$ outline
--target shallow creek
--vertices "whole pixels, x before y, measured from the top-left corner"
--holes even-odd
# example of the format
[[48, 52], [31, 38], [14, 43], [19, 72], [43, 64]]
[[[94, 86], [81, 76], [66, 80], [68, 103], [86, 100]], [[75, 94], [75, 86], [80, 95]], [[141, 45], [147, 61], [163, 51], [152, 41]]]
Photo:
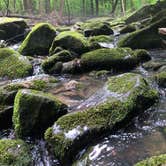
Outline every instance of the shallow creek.
[[[87, 158], [91, 161], [91, 166], [131, 166], [138, 161], [147, 157], [164, 153], [166, 153], [166, 89], [158, 89], [157, 85], [151, 80], [152, 87], [153, 86], [159, 90], [161, 95], [159, 103], [146, 111], [141, 115], [137, 117], [127, 126], [123, 129], [96, 142], [94, 144], [91, 148], [85, 149], [79, 154], [77, 158], [80, 163], [79, 166], [84, 166], [83, 162], [84, 163]], [[62, 76], [56, 76], [60, 81], [57, 86], [50, 89], [47, 91], [57, 96], [59, 99], [64, 101], [69, 107], [69, 112], [77, 111], [91, 107], [105, 100], [109, 94], [108, 93], [105, 87], [106, 78], [99, 79], [86, 75], [75, 76], [67, 75]], [[33, 156], [34, 162], [34, 166], [60, 166], [57, 160], [52, 157], [47, 150], [45, 140], [31, 140], [29, 137], [26, 141], [32, 146], [31, 151]], [[150, 52], [153, 59], [160, 61], [164, 61], [166, 57], [166, 50], [155, 50]], [[34, 76], [38, 78], [38, 75], [43, 73], [39, 66], [40, 66], [41, 59], [36, 59], [33, 64], [35, 69], [34, 72]], [[0, 131], [0, 138], [14, 138], [14, 133], [12, 129], [8, 129], [10, 130]], [[143, 67], [139, 67], [132, 72], [141, 73], [145, 77], [149, 77], [154, 73], [146, 71]], [[0, 85], [6, 84], [5, 80], [0, 81]], [[84, 154], [86, 156], [83, 159]]]

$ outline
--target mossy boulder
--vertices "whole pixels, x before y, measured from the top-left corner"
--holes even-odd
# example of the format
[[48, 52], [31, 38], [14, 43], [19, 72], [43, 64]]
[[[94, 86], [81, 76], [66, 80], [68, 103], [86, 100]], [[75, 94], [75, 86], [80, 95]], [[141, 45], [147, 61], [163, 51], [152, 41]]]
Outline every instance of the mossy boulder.
[[112, 70], [110, 69], [117, 70], [126, 70], [131, 69], [140, 63], [146, 61], [150, 60], [150, 57], [147, 51], [143, 50], [139, 50], [133, 51], [131, 49], [127, 48], [112, 48], [114, 49], [102, 48], [104, 49], [99, 49], [86, 53], [81, 56], [81, 66], [83, 71], [96, 70]]
[[26, 30], [28, 27], [25, 21], [26, 20], [16, 18], [12, 18], [2, 17], [0, 19], [0, 40], [7, 40], [11, 42], [17, 42], [23, 39], [26, 32]]
[[88, 51], [90, 46], [90, 45], [87, 39], [80, 33], [72, 31], [64, 31], [66, 32], [62, 32], [57, 35], [54, 40], [51, 47], [49, 52], [51, 56], [53, 54], [55, 49], [58, 47], [60, 47], [64, 49], [68, 50], [72, 52], [74, 52], [79, 55], [83, 53]]
[[67, 113], [67, 106], [56, 99], [56, 97], [50, 94], [44, 93], [40, 91], [30, 90], [22, 89], [24, 90], [19, 90], [15, 98], [14, 107], [13, 120], [15, 132], [17, 136], [18, 137], [35, 136], [43, 134], [44, 130], [50, 126], [56, 120], [61, 116]]
[[[50, 74], [54, 73], [58, 73], [58, 71], [61, 71], [61, 67], [57, 64], [61, 64], [58, 62], [66, 62], [71, 60], [75, 58], [74, 57], [69, 51], [65, 50], [61, 51], [49, 57], [42, 63], [42, 67], [45, 73], [50, 73]], [[58, 70], [58, 66], [60, 67]]]
[[159, 13], [162, 10], [166, 8], [166, 0], [162, 0], [164, 1], [157, 1], [157, 3], [155, 4], [148, 5], [144, 6], [140, 9], [130, 16], [125, 20], [127, 24], [134, 22], [140, 21], [149, 17], [151, 17], [155, 15], [157, 14], [155, 13]]
[[0, 48], [0, 77], [6, 77], [10, 79], [19, 78], [25, 77], [31, 75], [32, 73], [32, 66], [29, 61], [26, 57], [22, 56], [17, 52], [9, 48]]
[[111, 28], [110, 24], [107, 22], [97, 21], [93, 21], [91, 22], [83, 23], [80, 28], [84, 31], [84, 35], [87, 37], [91, 36], [106, 35], [110, 35], [114, 33], [112, 29]]
[[162, 61], [151, 60], [151, 61], [144, 63], [143, 66], [146, 70], [152, 71], [156, 71], [162, 67], [162, 66], [166, 65], [166, 62]]
[[164, 71], [162, 71], [156, 74], [155, 77], [156, 80], [159, 86], [162, 87], [166, 88], [166, 70]]
[[118, 44], [119, 47], [129, 47], [133, 49], [140, 48], [148, 49], [161, 48], [162, 44], [162, 41], [160, 35], [158, 33], [158, 28], [163, 27], [165, 27], [166, 23], [166, 16], [164, 17], [163, 17], [159, 20], [155, 22], [140, 30], [136, 31], [132, 33], [131, 33], [120, 40]]
[[32, 157], [30, 153], [30, 150], [27, 144], [21, 140], [17, 140], [3, 139], [5, 140], [0, 140], [0, 165], [3, 166], [31, 166], [32, 164]]
[[154, 156], [145, 160], [141, 161], [134, 165], [135, 166], [164, 166], [166, 163], [166, 154], [161, 154], [163, 155], [155, 156]]
[[64, 116], [60, 118], [56, 121], [52, 127], [48, 128], [45, 134], [45, 138], [52, 148], [53, 148], [55, 156], [61, 161], [63, 165], [68, 165], [72, 162], [75, 155], [82, 149], [86, 147], [96, 139], [109, 132], [114, 128], [123, 125], [129, 121], [133, 116], [138, 114], [144, 110], [150, 107], [158, 98], [158, 92], [150, 88], [147, 82], [141, 75], [130, 73], [126, 73], [118, 76], [110, 77], [106, 87], [108, 96], [104, 102], [100, 103], [95, 107], [79, 112], [71, 113]]
[[50, 46], [51, 46], [52, 42], [56, 35], [56, 31], [54, 27], [50, 24], [46, 23], [40, 23], [36, 25], [35, 25], [25, 39], [19, 48], [18, 52], [19, 51], [22, 55], [30, 56], [39, 55], [48, 55]]
[[106, 35], [101, 35], [97, 36], [93, 36], [89, 37], [90, 44], [91, 43], [104, 43], [102, 42], [107, 43], [113, 42], [114, 38], [113, 40], [113, 37]]
[[137, 28], [135, 24], [130, 24], [125, 26], [120, 30], [120, 34], [130, 33], [136, 31]]

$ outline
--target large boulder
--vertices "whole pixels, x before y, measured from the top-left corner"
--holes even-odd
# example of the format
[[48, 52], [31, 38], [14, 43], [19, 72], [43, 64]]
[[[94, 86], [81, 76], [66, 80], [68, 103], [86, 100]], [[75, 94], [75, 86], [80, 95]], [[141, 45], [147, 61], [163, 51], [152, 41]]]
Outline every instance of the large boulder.
[[91, 22], [83, 23], [80, 28], [84, 31], [84, 35], [87, 37], [91, 36], [104, 35], [110, 35], [114, 33], [112, 29], [111, 28], [110, 24], [107, 22], [97, 21], [93, 21]]
[[166, 154], [161, 154], [163, 155], [155, 156], [154, 156], [145, 160], [139, 162], [134, 165], [135, 166], [162, 166], [166, 165]]
[[30, 153], [30, 150], [27, 144], [21, 140], [15, 140], [3, 139], [5, 140], [0, 140], [0, 165], [3, 166], [31, 166], [32, 164], [32, 157]]
[[138, 114], [153, 105], [158, 97], [158, 92], [150, 87], [145, 79], [141, 75], [137, 74], [129, 73], [118, 75], [118, 76], [111, 77], [107, 83], [106, 88], [107, 98], [96, 106], [80, 112], [71, 113], [64, 116], [60, 118], [56, 121], [52, 127], [48, 128], [45, 134], [45, 138], [49, 145], [53, 148], [55, 156], [61, 161], [63, 165], [68, 165], [72, 162], [75, 155], [82, 149], [86, 147], [96, 139], [116, 128], [121, 126], [128, 122], [133, 116]]
[[161, 48], [162, 44], [162, 41], [160, 36], [158, 32], [158, 28], [163, 27], [165, 27], [166, 23], [166, 16], [164, 17], [163, 17], [157, 21], [140, 30], [139, 30], [128, 35], [121, 39], [118, 44], [119, 47], [129, 47], [133, 49], [140, 48], [148, 49]]
[[50, 46], [51, 46], [53, 40], [56, 35], [56, 31], [54, 27], [51, 25], [47, 23], [39, 23], [33, 27], [31, 31], [27, 36], [21, 45], [18, 51], [22, 54], [25, 55], [31, 56], [38, 55], [48, 55]]
[[2, 17], [0, 19], [0, 40], [7, 40], [11, 42], [16, 42], [22, 40], [26, 32], [26, 30], [28, 27], [25, 21], [26, 20], [16, 18], [12, 18]]
[[164, 1], [157, 1], [157, 3], [155, 4], [148, 5], [144, 6], [140, 9], [130, 16], [125, 20], [127, 24], [134, 22], [140, 21], [149, 17], [151, 17], [155, 15], [160, 11], [166, 8], [166, 0], [162, 0]]
[[62, 32], [57, 35], [54, 40], [51, 47], [49, 52], [51, 56], [53, 54], [54, 54], [55, 49], [58, 47], [62, 47], [62, 48], [70, 51], [73, 52], [78, 53], [76, 54], [81, 55], [83, 53], [88, 51], [90, 46], [90, 45], [87, 39], [80, 33], [72, 31], [64, 31], [66, 32]]
[[0, 87], [0, 129], [4, 129], [8, 128], [12, 126], [12, 120], [13, 110], [14, 100], [18, 90], [23, 89], [29, 89], [45, 91], [51, 87], [53, 87], [57, 85], [57, 80], [53, 77], [46, 75], [39, 75], [35, 77], [30, 77], [25, 79], [18, 82], [7, 83], [7, 84]]
[[13, 120], [15, 132], [18, 137], [34, 136], [43, 134], [44, 130], [50, 126], [56, 120], [61, 116], [67, 113], [67, 106], [56, 99], [56, 97], [50, 94], [44, 93], [40, 91], [30, 90], [22, 89], [24, 90], [19, 90], [15, 98], [14, 107]]
[[32, 73], [32, 66], [29, 61], [26, 57], [22, 56], [17, 52], [9, 48], [0, 48], [0, 77], [6, 77], [10, 79], [19, 78], [25, 77], [31, 75]]
[[162, 87], [166, 88], [166, 69], [165, 67], [165, 71], [161, 71], [156, 74], [155, 73], [155, 78], [159, 86]]

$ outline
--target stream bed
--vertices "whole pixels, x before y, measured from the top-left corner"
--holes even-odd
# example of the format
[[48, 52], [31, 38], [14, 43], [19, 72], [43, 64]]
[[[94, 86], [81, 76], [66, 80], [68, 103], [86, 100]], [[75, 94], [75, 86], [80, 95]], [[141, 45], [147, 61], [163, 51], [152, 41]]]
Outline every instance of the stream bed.
[[[77, 158], [78, 165], [83, 166], [85, 165], [87, 158], [90, 162], [90, 166], [131, 166], [138, 161], [150, 156], [166, 153], [166, 89], [159, 89], [157, 85], [152, 81], [151, 83], [154, 87], [158, 89], [160, 93], [160, 100], [158, 104], [147, 110], [142, 114], [131, 121], [129, 125], [125, 127], [121, 130], [98, 141], [94, 143], [94, 145], [86, 150], [85, 149], [81, 152]], [[89, 75], [85, 75], [75, 76], [68, 75], [64, 76], [57, 76], [60, 81], [57, 86], [47, 91], [57, 96], [59, 99], [64, 101], [69, 107], [69, 112], [77, 111], [91, 107], [103, 101], [107, 97], [107, 93], [105, 90], [105, 86], [106, 78], [97, 78], [95, 79]], [[60, 166], [57, 160], [52, 157], [46, 147], [46, 144], [44, 140], [31, 140], [29, 137], [26, 141], [32, 146], [31, 151], [32, 153], [34, 166]], [[152, 58], [158, 61], [165, 61], [166, 55], [166, 50], [154, 50], [150, 52]], [[0, 131], [0, 138], [14, 138], [14, 133], [12, 129], [7, 129], [9, 130]], [[149, 78], [153, 73], [152, 71], [148, 72], [143, 67], [139, 67], [132, 72], [141, 73], [145, 77]], [[34, 65], [36, 66], [35, 70], [34, 75], [43, 74], [37, 64], [41, 61], [38, 59]], [[0, 84], [4, 85], [1, 80]]]

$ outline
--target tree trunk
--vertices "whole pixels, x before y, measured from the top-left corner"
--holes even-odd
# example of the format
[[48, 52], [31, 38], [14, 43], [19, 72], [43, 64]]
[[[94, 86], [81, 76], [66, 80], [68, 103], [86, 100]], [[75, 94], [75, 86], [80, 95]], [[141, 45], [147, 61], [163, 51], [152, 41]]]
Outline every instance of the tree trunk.
[[90, 11], [91, 9], [90, 13], [91, 11], [91, 16], [95, 15], [94, 14], [94, 7], [93, 0], [90, 0]]
[[97, 0], [95, 0], [96, 6], [96, 16], [100, 15], [99, 14], [99, 1]]
[[45, 0], [45, 10], [47, 14], [49, 14], [51, 9], [50, 0]]

